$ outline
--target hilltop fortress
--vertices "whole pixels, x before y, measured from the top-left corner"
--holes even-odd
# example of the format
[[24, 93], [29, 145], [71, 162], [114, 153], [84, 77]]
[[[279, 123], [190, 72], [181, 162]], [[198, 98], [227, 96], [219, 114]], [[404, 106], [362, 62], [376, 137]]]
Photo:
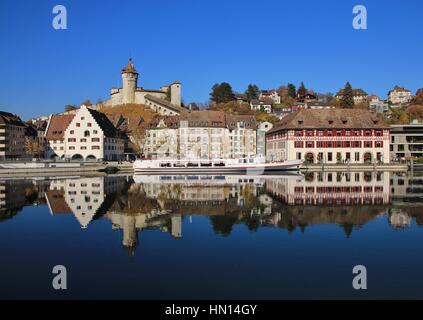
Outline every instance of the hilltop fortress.
[[139, 74], [135, 68], [131, 58], [128, 63], [122, 70], [122, 88], [111, 88], [111, 98], [92, 107], [96, 109], [103, 107], [111, 107], [128, 104], [142, 104], [146, 105], [156, 112], [162, 115], [178, 115], [186, 109], [182, 107], [181, 96], [181, 84], [179, 81], [175, 81], [169, 85], [163, 86], [157, 90], [145, 89], [141, 87], [138, 87], [138, 78]]

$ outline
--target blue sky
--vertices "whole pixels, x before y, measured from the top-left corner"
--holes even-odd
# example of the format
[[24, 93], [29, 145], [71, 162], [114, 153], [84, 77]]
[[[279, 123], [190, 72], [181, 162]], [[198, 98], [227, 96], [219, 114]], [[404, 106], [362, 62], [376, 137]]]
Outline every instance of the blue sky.
[[[349, 80], [354, 87], [359, 87], [385, 98], [388, 90], [397, 84], [407, 87], [414, 92], [423, 85], [423, 57], [422, 24], [423, 1], [417, 0], [323, 0], [319, 1], [249, 0], [100, 0], [25, 0], [0, 0], [0, 109], [16, 113], [26, 118], [62, 111], [65, 104], [78, 104], [88, 98], [95, 102], [98, 98], [107, 99], [111, 88], [121, 85], [120, 70], [131, 55], [140, 74], [139, 85], [145, 88], [157, 88], [174, 80], [183, 82], [183, 102], [207, 102], [212, 84], [227, 80], [236, 91], [243, 91], [249, 83], [255, 83], [261, 88], [273, 88], [288, 82], [298, 83], [304, 81], [306, 86], [320, 92], [335, 92]], [[360, 31], [352, 29], [352, 7], [357, 4], [364, 4], [368, 11], [368, 30]], [[52, 8], [57, 4], [65, 5], [68, 12], [68, 30], [54, 30]]]

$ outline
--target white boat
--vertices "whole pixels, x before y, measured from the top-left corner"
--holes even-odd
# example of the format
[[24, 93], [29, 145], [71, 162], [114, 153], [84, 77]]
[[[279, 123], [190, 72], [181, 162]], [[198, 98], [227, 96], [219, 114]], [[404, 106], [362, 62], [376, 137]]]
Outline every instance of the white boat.
[[298, 160], [279, 162], [266, 162], [265, 157], [249, 157], [251, 158], [228, 159], [165, 159], [143, 160], [135, 160], [133, 167], [135, 173], [149, 173], [172, 174], [181, 174], [204, 173], [209, 174], [218, 173], [218, 174], [227, 173], [263, 174], [265, 172], [299, 171], [303, 161]]

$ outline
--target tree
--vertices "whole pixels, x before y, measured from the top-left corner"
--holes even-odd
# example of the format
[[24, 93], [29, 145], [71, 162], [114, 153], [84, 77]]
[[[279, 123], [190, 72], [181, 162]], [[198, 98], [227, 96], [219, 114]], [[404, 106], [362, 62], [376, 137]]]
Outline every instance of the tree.
[[348, 82], [347, 82], [343, 91], [341, 102], [341, 107], [344, 108], [353, 108], [354, 106], [353, 90], [351, 84]]
[[414, 104], [418, 104], [423, 105], [423, 88], [420, 89], [416, 92], [416, 96], [412, 99], [412, 103]]
[[259, 89], [257, 85], [253, 84], [249, 84], [247, 90], [246, 89], [245, 94], [248, 100], [250, 101], [259, 97]]
[[32, 156], [35, 157], [40, 158], [43, 156], [44, 152], [44, 146], [38, 139], [31, 137], [26, 136], [28, 137], [25, 137], [25, 150], [27, 154]]
[[220, 83], [222, 84], [217, 84], [213, 85], [212, 90], [210, 94], [211, 98], [212, 101], [216, 103], [226, 103], [230, 101], [234, 100], [234, 94], [232, 88], [230, 84], [225, 82]]
[[300, 96], [306, 95], [308, 92], [303, 82], [301, 82], [301, 84], [297, 92], [297, 95]]
[[296, 86], [294, 84], [290, 83], [288, 83], [287, 88], [288, 92], [288, 96], [295, 99], [296, 97]]

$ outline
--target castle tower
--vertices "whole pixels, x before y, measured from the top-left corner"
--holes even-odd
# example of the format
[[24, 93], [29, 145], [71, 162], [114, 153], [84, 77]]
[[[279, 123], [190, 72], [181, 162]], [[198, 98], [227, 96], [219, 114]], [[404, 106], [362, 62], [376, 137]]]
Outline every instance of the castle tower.
[[122, 84], [123, 82], [122, 91], [122, 103], [124, 104], [135, 103], [135, 91], [137, 87], [138, 72], [136, 70], [132, 62], [132, 59], [130, 58], [126, 67], [122, 69]]
[[179, 81], [175, 81], [170, 85], [171, 103], [178, 106], [181, 106], [181, 84]]

